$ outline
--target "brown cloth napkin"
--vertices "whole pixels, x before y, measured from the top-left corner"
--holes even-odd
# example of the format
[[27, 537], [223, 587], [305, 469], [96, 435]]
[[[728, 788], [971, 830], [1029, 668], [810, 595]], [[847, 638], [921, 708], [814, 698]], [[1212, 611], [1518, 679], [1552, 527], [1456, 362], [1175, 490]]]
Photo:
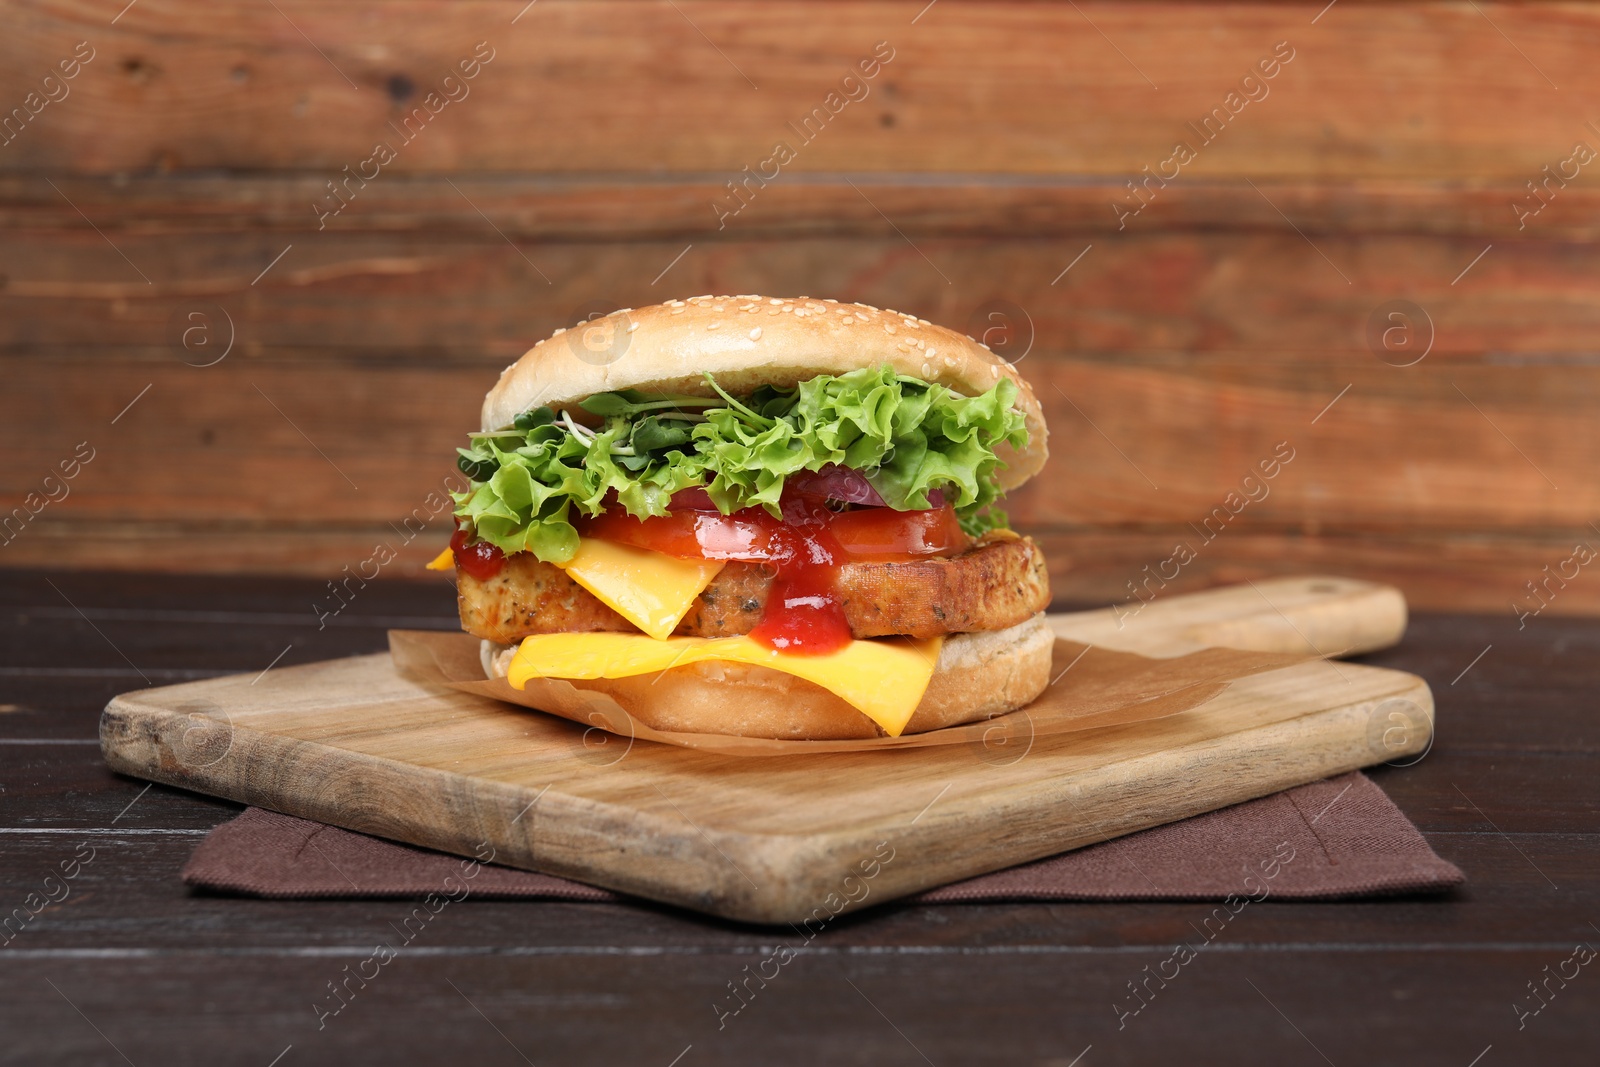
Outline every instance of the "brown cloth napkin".
[[[1365, 774], [1352, 772], [1223, 809], [907, 897], [910, 903], [972, 903], [1014, 900], [1221, 899], [1229, 895], [1324, 899], [1443, 891], [1465, 880], [1461, 871], [1435, 854], [1415, 827]], [[444, 880], [459, 869], [459, 858], [260, 809], [251, 808], [206, 836], [182, 872], [183, 881], [192, 886], [271, 898], [406, 897], [449, 891]], [[619, 894], [570, 880], [491, 864], [481, 867], [472, 885], [473, 896], [620, 902]]]

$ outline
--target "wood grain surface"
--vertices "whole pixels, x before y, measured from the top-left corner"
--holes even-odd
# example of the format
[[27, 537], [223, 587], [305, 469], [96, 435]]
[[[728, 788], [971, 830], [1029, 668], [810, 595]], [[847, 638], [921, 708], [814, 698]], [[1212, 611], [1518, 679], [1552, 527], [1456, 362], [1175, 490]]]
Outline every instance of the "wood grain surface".
[[1121, 1030], [1112, 1006], [1211, 911], [1204, 903], [1156, 902], [888, 906], [845, 917], [822, 931], [749, 1010], [721, 1030], [711, 1006], [773, 950], [774, 934], [668, 907], [472, 900], [449, 907], [427, 933], [320, 1029], [312, 1006], [386, 940], [418, 901], [257, 901], [185, 890], [178, 874], [202, 834], [239, 811], [235, 804], [110, 773], [95, 735], [104, 702], [132, 686], [240, 672], [383, 650], [388, 626], [454, 626], [449, 586], [382, 578], [323, 631], [307, 607], [322, 585], [310, 579], [8, 571], [0, 586], [0, 892], [9, 910], [83, 843], [97, 851], [63, 902], [46, 907], [0, 954], [0, 1062], [154, 1063], [344, 1064], [373, 1062], [576, 1063], [782, 1064], [1011, 1063], [1137, 1065], [1173, 1058], [1205, 1066], [1260, 1062], [1408, 1063], [1424, 1067], [1533, 1063], [1578, 1067], [1593, 1059], [1600, 993], [1580, 976], [1520, 1029], [1511, 1005], [1572, 952], [1600, 907], [1600, 874], [1592, 860], [1600, 827], [1600, 743], [1592, 710], [1600, 627], [1593, 620], [1542, 618], [1521, 632], [1500, 617], [1418, 614], [1400, 645], [1362, 660], [1426, 678], [1444, 711], [1436, 746], [1415, 766], [1368, 771], [1440, 854], [1467, 872], [1468, 884], [1446, 896], [1343, 902], [1265, 901], [1247, 908], [1218, 943]]
[[[750, 922], [796, 923], [845, 896], [838, 889], [862, 862], [883, 861], [871, 899], [878, 902], [1249, 799], [1353, 768], [1425, 751], [1432, 737], [1433, 700], [1425, 682], [1404, 672], [1312, 661], [1240, 679], [1184, 714], [1118, 727], [1035, 737], [1029, 720], [969, 728], [964, 743], [891, 753], [729, 757], [610, 737], [595, 745], [580, 726], [398, 675], [387, 656], [377, 655], [182, 684], [115, 697], [102, 719], [102, 747], [114, 770], [466, 856], [487, 841], [500, 862], [575, 878], [643, 897]], [[1404, 628], [1404, 605], [1397, 592], [1333, 579], [1308, 579], [1171, 600], [1127, 626], [1137, 649], [1151, 655], [1181, 655], [1211, 631], [1253, 646], [1284, 646], [1284, 631], [1346, 637], [1341, 651], [1391, 646]], [[1057, 617], [1058, 631], [1101, 633], [1098, 618]], [[1062, 643], [1056, 654], [1063, 677], [1080, 647]], [[1405, 721], [1404, 736], [1386, 737], [1391, 712]]]
[[1334, 657], [1358, 655], [1392, 647], [1401, 641], [1409, 615], [1404, 597], [1393, 587], [1331, 576], [1308, 576], [1267, 580], [1160, 599], [1150, 589], [1145, 598], [1098, 611], [1064, 612], [1047, 616], [1057, 637], [1081, 644], [1156, 657], [1173, 657], [1211, 647]]
[[[1055, 589], [1074, 603], [1121, 601], [1146, 566], [1159, 566], [1278, 441], [1296, 448], [1296, 462], [1169, 583], [1171, 592], [1312, 569], [1399, 585], [1413, 604], [1548, 615], [1600, 611], [1600, 585], [1562, 569], [1580, 543], [1599, 546], [1596, 463], [1597, 196], [1592, 164], [1573, 162], [1577, 142], [1600, 148], [1593, 52], [1600, 11], [1571, 3], [1159, 3], [779, 2], [582, 0], [226, 5], [199, 17], [182, 0], [145, 0], [107, 16], [71, 0], [19, 2], [0, 45], [0, 111], [14, 116], [0, 146], [0, 392], [1, 561], [7, 564], [337, 575], [387, 538], [409, 575], [432, 553], [392, 533], [437, 485], [487, 383], [534, 340], [592, 311], [708, 291], [803, 293], [866, 301], [1005, 340], [1049, 406], [1053, 464], [1012, 506], [1018, 523], [1049, 545]], [[328, 185], [367, 158], [482, 41], [494, 55], [373, 180], [345, 185], [347, 204], [326, 219]], [[803, 144], [793, 130], [883, 40], [894, 55]], [[99, 451], [67, 496], [34, 513], [46, 476], [83, 440]], [[767, 160], [777, 139], [794, 139], [797, 158], [735, 203], [727, 183]], [[1208, 142], [1192, 129], [1233, 91], [1260, 91]], [[1200, 146], [1176, 178], [1146, 181], [1182, 138]], [[1294, 56], [1252, 89], [1241, 80], [1283, 42]], [[83, 40], [95, 53], [71, 80], [43, 82]], [[32, 92], [57, 94], [19, 127], [14, 112]], [[1386, 335], [1395, 301], [1408, 301], [1402, 330]]]
[[177, 0], [145, 0], [111, 26], [94, 25], [66, 0], [37, 0], [8, 41], [0, 99], [16, 99], [85, 37], [105, 52], [86, 67], [57, 115], [45, 110], [3, 164], [73, 170], [338, 168], [364, 158], [389, 121], [409, 112], [484, 40], [494, 54], [459, 103], [448, 104], [405, 152], [411, 170], [728, 171], [756, 162], [883, 40], [894, 50], [864, 99], [846, 106], [802, 152], [806, 170], [1131, 174], [1166, 157], [1187, 121], [1198, 122], [1284, 41], [1291, 56], [1198, 164], [1213, 175], [1362, 177], [1493, 176], [1516, 179], [1562, 157], [1585, 128], [1566, 108], [1544, 106], [1564, 91], [1580, 99], [1598, 85], [1588, 56], [1600, 41], [1600, 16], [1584, 5], [1487, 3], [1480, 6], [1437, 3], [1351, 5], [1316, 21], [1311, 5], [1232, 3], [945, 3], [920, 18], [916, 0], [852, 4], [686, 0], [678, 6], [611, 0], [540, 4], [520, 17], [516, 3], [399, 0], [375, 9], [301, 1], [224, 8], [201, 26]]

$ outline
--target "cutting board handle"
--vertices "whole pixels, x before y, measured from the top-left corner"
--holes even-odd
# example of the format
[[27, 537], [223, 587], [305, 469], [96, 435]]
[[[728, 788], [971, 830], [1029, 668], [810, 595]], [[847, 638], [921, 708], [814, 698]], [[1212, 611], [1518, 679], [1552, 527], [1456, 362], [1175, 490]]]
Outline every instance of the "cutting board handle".
[[1047, 618], [1058, 637], [1101, 647], [1159, 657], [1182, 655], [1206, 647], [1225, 647], [1257, 651], [1303, 653], [1333, 657], [1359, 654], [1392, 646], [1401, 639], [1408, 619], [1404, 596], [1394, 587], [1354, 579], [1324, 576], [1305, 576], [1262, 580], [1195, 593], [1159, 597], [1094, 611], [1050, 614]]

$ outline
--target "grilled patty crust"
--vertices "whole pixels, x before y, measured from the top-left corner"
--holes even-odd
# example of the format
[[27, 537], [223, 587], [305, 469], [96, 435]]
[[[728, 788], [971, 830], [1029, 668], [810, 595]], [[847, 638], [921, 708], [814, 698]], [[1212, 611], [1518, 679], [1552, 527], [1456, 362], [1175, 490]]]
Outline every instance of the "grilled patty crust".
[[[995, 530], [967, 551], [952, 558], [896, 562], [847, 562], [838, 568], [838, 591], [854, 638], [906, 635], [919, 638], [951, 633], [1002, 630], [1022, 622], [1046, 608], [1050, 597], [1045, 561], [1033, 539]], [[509, 556], [498, 576], [483, 582], [457, 570], [460, 615], [464, 630], [476, 636], [507, 645], [534, 634], [591, 631], [638, 632], [633, 624], [588, 592], [560, 569], [525, 552]], [[682, 636], [725, 637], [748, 633], [761, 619], [774, 577], [770, 565], [730, 561], [708, 585], [673, 632]]]

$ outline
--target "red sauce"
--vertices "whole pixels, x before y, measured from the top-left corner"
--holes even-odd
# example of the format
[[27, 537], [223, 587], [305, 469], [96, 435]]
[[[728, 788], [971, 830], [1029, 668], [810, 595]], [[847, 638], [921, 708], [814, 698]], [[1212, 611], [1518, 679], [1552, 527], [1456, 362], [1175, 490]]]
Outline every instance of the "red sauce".
[[792, 506], [785, 500], [786, 519], [781, 523], [768, 517], [777, 527], [769, 543], [769, 561], [778, 568], [761, 621], [748, 635], [762, 645], [780, 651], [809, 654], [825, 654], [842, 648], [853, 639], [837, 589], [837, 566], [846, 559], [844, 551], [829, 529], [828, 516], [832, 514], [824, 507]]
[[469, 540], [469, 534], [461, 528], [459, 518], [449, 545], [457, 568], [473, 578], [482, 581], [488, 581], [499, 574], [505, 562], [505, 554], [496, 546], [484, 540]]
[[577, 522], [579, 533], [681, 557], [761, 562], [777, 569], [762, 620], [749, 635], [764, 646], [788, 652], [822, 654], [834, 651], [853, 640], [835, 582], [839, 565], [850, 560], [906, 560], [958, 552], [968, 544], [949, 505], [910, 513], [880, 507], [834, 513], [819, 497], [785, 492], [780, 520], [758, 506], [722, 516], [701, 490], [679, 493], [668, 516], [638, 520], [619, 510]]

